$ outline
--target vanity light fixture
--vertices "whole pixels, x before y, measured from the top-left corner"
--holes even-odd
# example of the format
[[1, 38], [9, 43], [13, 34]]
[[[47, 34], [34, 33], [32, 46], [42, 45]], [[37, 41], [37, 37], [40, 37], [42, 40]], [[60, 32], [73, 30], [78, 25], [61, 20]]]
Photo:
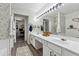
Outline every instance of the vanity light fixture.
[[54, 10], [55, 6], [54, 8], [54, 5], [52, 9]]
[[41, 16], [36, 17], [38, 18], [45, 14], [51, 12], [49, 11], [56, 10], [58, 8], [59, 8], [65, 4], [62, 3], [57, 3], [53, 4], [53, 7], [48, 10], [40, 15]]
[[58, 8], [59, 4], [58, 4], [54, 7]]
[[52, 11], [52, 8], [50, 8], [50, 11]]
[[57, 8], [60, 8], [65, 5], [63, 3], [59, 3]]

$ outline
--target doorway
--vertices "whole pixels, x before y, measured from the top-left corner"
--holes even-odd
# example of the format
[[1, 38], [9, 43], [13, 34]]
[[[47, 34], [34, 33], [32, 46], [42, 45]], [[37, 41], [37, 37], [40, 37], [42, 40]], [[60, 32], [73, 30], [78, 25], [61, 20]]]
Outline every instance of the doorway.
[[24, 36], [25, 30], [24, 23], [24, 19], [18, 20], [17, 18], [16, 20], [16, 42], [20, 41], [24, 41]]
[[16, 27], [15, 25], [16, 29], [16, 36], [15, 43], [19, 41], [28, 41], [28, 16], [18, 14], [14, 14], [14, 16]]
[[[32, 54], [28, 46], [28, 16], [26, 16], [18, 14], [14, 14], [14, 18], [15, 22], [14, 21], [15, 26], [14, 24], [15, 30], [12, 31], [15, 31], [15, 38], [16, 36], [15, 40], [14, 38], [15, 42], [13, 49], [12, 48], [11, 52], [12, 50], [11, 55], [16, 56], [18, 56], [23, 55], [21, 56], [28, 55], [32, 55]], [[28, 54], [27, 52], [28, 50]], [[20, 51], [21, 51], [21, 52], [20, 53]]]

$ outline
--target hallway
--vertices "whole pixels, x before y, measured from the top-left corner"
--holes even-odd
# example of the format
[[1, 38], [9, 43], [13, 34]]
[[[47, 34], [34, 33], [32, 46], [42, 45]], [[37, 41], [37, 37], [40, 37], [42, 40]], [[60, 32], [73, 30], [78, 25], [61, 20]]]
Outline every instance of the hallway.
[[43, 54], [39, 52], [42, 50], [37, 51], [32, 45], [28, 45], [26, 41], [23, 40], [23, 37], [18, 37], [16, 43], [15, 42], [14, 46], [11, 51], [11, 56], [41, 56]]

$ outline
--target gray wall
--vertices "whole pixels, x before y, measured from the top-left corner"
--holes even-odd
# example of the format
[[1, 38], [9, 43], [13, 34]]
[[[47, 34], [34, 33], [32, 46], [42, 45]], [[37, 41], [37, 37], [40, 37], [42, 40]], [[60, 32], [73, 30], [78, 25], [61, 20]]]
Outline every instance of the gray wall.
[[0, 38], [2, 39], [9, 38], [9, 28], [10, 24], [9, 26], [10, 18], [10, 4], [8, 3], [0, 3]]

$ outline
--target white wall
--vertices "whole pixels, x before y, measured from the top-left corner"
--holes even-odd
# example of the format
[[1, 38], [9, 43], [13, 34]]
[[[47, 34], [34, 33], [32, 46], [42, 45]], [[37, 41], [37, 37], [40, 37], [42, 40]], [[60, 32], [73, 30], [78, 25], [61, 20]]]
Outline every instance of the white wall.
[[6, 40], [0, 40], [0, 56], [9, 56], [9, 51], [10, 53], [9, 46], [9, 39], [4, 39]]
[[26, 17], [24, 21], [25, 25], [24, 23], [25, 29], [25, 42], [26, 40], [29, 45], [29, 38], [28, 40], [29, 35], [27, 34], [29, 34], [28, 27], [28, 17]]
[[[79, 22], [75, 22], [71, 20], [74, 18], [75, 18], [79, 17], [79, 11], [66, 15], [66, 28], [66, 35], [75, 37], [79, 37], [79, 31], [78, 31], [79, 28]], [[68, 28], [69, 28], [69, 25], [73, 25], [74, 27], [78, 29], [67, 29]]]

